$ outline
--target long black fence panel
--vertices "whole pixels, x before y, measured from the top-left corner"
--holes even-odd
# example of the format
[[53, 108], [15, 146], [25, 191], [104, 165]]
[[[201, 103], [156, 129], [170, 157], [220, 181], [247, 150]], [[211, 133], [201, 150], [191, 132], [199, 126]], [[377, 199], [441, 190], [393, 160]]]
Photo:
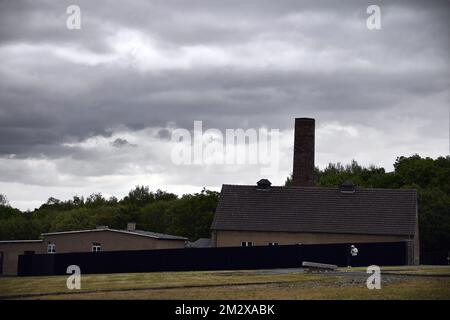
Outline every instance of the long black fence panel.
[[19, 255], [18, 264], [18, 275], [27, 275], [34, 276], [49, 275], [53, 275], [57, 274], [54, 268], [56, 255], [50, 254], [26, 254], [22, 255]]
[[450, 250], [440, 250], [442, 251], [422, 252], [421, 253], [421, 259], [420, 257], [421, 264], [434, 265], [450, 265]]
[[359, 266], [378, 265], [382, 266], [407, 264], [407, 242], [391, 242], [387, 243], [354, 243], [359, 252], [357, 256], [349, 257], [350, 244], [285, 245], [279, 246], [204, 248], [167, 249], [155, 250], [95, 252], [23, 255], [19, 256], [18, 274], [22, 276], [53, 275], [65, 275], [68, 266], [73, 265], [79, 266], [83, 274], [174, 271], [237, 270], [285, 268], [297, 268], [302, 266], [302, 262], [305, 261], [334, 264], [340, 266], [347, 266], [348, 261], [353, 266]]

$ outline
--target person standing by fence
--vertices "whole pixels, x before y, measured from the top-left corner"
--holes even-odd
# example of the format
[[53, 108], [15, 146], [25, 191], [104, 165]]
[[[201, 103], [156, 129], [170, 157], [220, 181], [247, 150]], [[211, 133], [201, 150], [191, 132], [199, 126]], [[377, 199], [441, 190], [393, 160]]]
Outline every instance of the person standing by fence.
[[348, 250], [347, 253], [347, 267], [350, 268], [351, 268], [351, 263], [352, 257], [356, 257], [358, 254], [358, 249], [353, 245], [351, 245]]

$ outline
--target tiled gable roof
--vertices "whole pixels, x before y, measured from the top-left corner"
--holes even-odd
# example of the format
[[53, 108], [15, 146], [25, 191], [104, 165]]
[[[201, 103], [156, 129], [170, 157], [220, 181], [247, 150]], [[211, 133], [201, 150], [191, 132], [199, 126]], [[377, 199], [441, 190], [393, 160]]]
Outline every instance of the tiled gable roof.
[[408, 189], [358, 189], [353, 193], [341, 193], [338, 188], [309, 187], [272, 187], [268, 190], [257, 190], [256, 186], [240, 185], [223, 185], [211, 230], [275, 231], [290, 232], [305, 232], [365, 234], [402, 235], [411, 235], [415, 234], [416, 214], [416, 191]]

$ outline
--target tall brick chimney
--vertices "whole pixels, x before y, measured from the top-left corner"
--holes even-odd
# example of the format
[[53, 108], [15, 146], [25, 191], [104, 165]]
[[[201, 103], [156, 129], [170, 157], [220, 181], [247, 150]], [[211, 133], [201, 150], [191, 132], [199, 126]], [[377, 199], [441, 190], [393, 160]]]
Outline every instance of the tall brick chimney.
[[295, 121], [294, 154], [293, 167], [293, 186], [313, 186], [314, 168], [314, 156], [315, 124], [315, 120], [311, 118], [296, 118]]

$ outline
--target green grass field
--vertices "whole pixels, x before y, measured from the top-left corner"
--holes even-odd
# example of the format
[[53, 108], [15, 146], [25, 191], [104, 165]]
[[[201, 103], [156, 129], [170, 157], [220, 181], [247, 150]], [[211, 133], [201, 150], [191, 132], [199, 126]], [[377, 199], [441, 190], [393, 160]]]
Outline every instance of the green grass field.
[[66, 286], [66, 276], [37, 277], [8, 277], [0, 278], [0, 298], [5, 299], [169, 299], [450, 299], [450, 267], [435, 267], [421, 266], [419, 267], [396, 267], [382, 268], [382, 288], [378, 290], [368, 290], [366, 286], [367, 275], [364, 268], [342, 269], [335, 273], [306, 273], [301, 270], [265, 270], [243, 271], [185, 272], [167, 272], [124, 274], [92, 275], [82, 276], [81, 290], [68, 290]]

